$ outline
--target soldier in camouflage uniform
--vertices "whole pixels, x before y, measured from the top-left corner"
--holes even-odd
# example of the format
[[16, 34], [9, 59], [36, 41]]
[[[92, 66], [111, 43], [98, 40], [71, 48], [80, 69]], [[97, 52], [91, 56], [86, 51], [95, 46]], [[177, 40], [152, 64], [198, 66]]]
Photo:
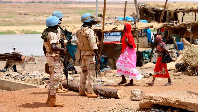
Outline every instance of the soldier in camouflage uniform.
[[[58, 28], [57, 31], [58, 29], [58, 34], [60, 38], [62, 38], [65, 36], [62, 32], [61, 27], [63, 29], [62, 25], [61, 24], [62, 19], [63, 15], [61, 11], [54, 11], [52, 15], [52, 16], [56, 16], [60, 21], [58, 24]], [[64, 93], [68, 91], [68, 90], [63, 88], [62, 84], [62, 80], [61, 79], [59, 86], [58, 90], [57, 88], [57, 93]], [[63, 74], [62, 79], [65, 77]], [[65, 39], [66, 38], [64, 38], [64, 39]]]
[[[93, 30], [91, 29], [92, 25], [93, 16], [91, 14], [87, 13], [82, 15], [81, 20], [84, 24], [82, 25], [81, 29], [77, 31], [76, 35], [78, 39], [78, 48], [80, 49], [81, 57], [81, 66], [82, 72], [80, 76], [80, 80], [79, 95], [82, 96], [86, 96], [89, 98], [95, 98], [98, 96], [94, 93], [93, 88], [95, 77], [95, 55], [96, 55], [99, 62], [100, 62], [100, 57], [98, 54], [97, 39], [95, 35]], [[86, 80], [88, 81], [88, 91], [87, 93], [85, 92]]]
[[57, 101], [56, 100], [56, 90], [58, 89], [62, 76], [63, 66], [61, 60], [61, 56], [64, 55], [65, 55], [65, 49], [63, 48], [61, 48], [60, 39], [60, 35], [58, 32], [57, 27], [58, 29], [58, 24], [60, 21], [57, 17], [53, 16], [51, 16], [46, 19], [46, 26], [49, 28], [46, 28], [42, 34], [42, 37], [41, 37], [44, 41], [43, 45], [43, 49], [47, 60], [48, 66], [49, 64], [50, 77], [50, 81], [48, 94], [48, 98], [46, 103], [48, 103], [50, 107], [59, 106], [63, 106], [63, 104]]

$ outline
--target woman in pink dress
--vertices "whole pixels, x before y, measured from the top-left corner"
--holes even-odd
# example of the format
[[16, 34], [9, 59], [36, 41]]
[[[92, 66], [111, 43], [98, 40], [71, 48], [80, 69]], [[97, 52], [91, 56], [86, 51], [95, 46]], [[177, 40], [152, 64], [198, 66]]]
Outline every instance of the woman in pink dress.
[[124, 77], [129, 77], [130, 81], [131, 82], [125, 85], [128, 86], [134, 86], [133, 82], [133, 78], [135, 80], [140, 80], [142, 77], [143, 76], [139, 74], [136, 68], [136, 50], [135, 52], [136, 44], [135, 46], [133, 35], [131, 33], [131, 25], [127, 23], [125, 23], [124, 28], [124, 35], [122, 39], [122, 49], [121, 54], [117, 62], [116, 63], [118, 76], [119, 74], [122, 78], [122, 81], [118, 83], [118, 85], [125, 84], [126, 82], [126, 78]]

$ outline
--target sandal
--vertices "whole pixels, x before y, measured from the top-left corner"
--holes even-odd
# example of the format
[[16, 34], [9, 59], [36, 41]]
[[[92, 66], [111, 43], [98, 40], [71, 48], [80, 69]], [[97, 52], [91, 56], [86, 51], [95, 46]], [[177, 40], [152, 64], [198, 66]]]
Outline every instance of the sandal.
[[126, 86], [138, 86], [138, 85], [130, 83], [126, 84], [124, 85]]
[[117, 84], [119, 85], [127, 83], [125, 82], [127, 81], [122, 81]]
[[166, 83], [165, 86], [173, 85], [171, 83]]
[[124, 85], [126, 86], [133, 86], [135, 85], [131, 83], [127, 83], [127, 84]]
[[153, 83], [145, 83], [149, 85], [149, 86], [153, 86], [155, 84]]

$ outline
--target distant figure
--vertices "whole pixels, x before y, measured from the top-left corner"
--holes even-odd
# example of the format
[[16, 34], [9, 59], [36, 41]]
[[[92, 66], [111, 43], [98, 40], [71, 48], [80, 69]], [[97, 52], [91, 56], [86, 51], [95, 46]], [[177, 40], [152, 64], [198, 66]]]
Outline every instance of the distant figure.
[[169, 53], [168, 51], [167, 51], [165, 43], [164, 43], [161, 35], [157, 35], [155, 39], [155, 44], [157, 44], [156, 53], [157, 51], [158, 56], [154, 70], [153, 79], [151, 83], [146, 83], [150, 86], [153, 86], [154, 84], [154, 82], [156, 77], [164, 78], [168, 78], [168, 83], [164, 84], [167, 85], [165, 86], [172, 85], [171, 82], [171, 80], [167, 69], [167, 65], [166, 63], [162, 63], [161, 61], [164, 53], [170, 54]]
[[16, 47], [14, 45], [12, 50], [10, 50], [10, 53], [15, 53]]
[[25, 70], [25, 66], [27, 62], [34, 62], [32, 63], [36, 64], [36, 61], [34, 56], [32, 55], [30, 56], [21, 56], [21, 60], [7, 60], [6, 65], [4, 69], [8, 70], [10, 68], [12, 71], [17, 72], [16, 64], [17, 65], [21, 65], [22, 69]]
[[133, 78], [135, 80], [140, 80], [143, 76], [140, 74], [138, 72], [136, 68], [136, 50], [135, 52], [136, 44], [135, 46], [133, 35], [131, 33], [131, 25], [127, 23], [125, 23], [124, 28], [124, 36], [122, 38], [122, 49], [121, 54], [117, 62], [116, 63], [118, 76], [119, 74], [122, 78], [122, 81], [117, 84], [119, 85], [124, 84], [126, 83], [126, 79], [125, 76], [130, 78], [130, 82], [125, 85], [128, 86], [134, 86], [133, 82]]
[[[11, 63], [11, 61], [9, 59], [6, 63], [5, 67], [4, 68], [7, 72], [8, 70], [8, 68], [11, 67], [14, 72], [17, 72], [16, 64], [15, 63]], [[10, 50], [10, 54], [18, 53], [22, 53], [20, 52], [16, 52], [16, 48], [17, 47], [13, 46], [13, 49]], [[24, 68], [24, 66], [22, 65], [23, 70]], [[13, 62], [13, 61], [12, 60], [12, 62]]]
[[16, 53], [23, 53], [21, 52], [16, 52], [16, 48], [17, 47], [13, 46], [13, 50], [12, 48], [10, 51], [11, 54]]

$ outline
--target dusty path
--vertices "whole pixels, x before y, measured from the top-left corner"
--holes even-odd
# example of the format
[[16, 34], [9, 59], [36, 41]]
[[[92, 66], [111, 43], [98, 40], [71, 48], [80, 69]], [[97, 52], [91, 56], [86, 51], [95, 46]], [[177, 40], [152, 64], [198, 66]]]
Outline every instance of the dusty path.
[[[179, 76], [174, 76], [172, 75], [173, 71], [169, 71], [170, 74], [172, 79], [173, 85], [169, 86], [164, 86], [164, 85], [167, 81], [167, 79], [159, 79], [159, 78], [155, 81], [155, 85], [152, 87], [147, 86], [145, 82], [149, 82], [152, 80], [152, 76], [149, 78], [144, 78], [139, 81], [134, 81], [134, 83], [140, 85], [138, 86], [118, 86], [117, 83], [122, 79], [119, 77], [106, 77], [107, 80], [112, 80], [116, 83], [113, 83], [108, 86], [105, 87], [108, 88], [112, 88], [125, 90], [126, 94], [125, 98], [121, 99], [95, 99], [93, 98], [89, 99], [86, 97], [78, 96], [77, 92], [70, 91], [66, 93], [62, 94], [58, 94], [58, 99], [64, 102], [65, 106], [61, 108], [50, 107], [49, 108], [47, 104], [45, 104], [47, 97], [47, 89], [45, 88], [27, 89], [25, 90], [11, 91], [0, 90], [0, 112], [56, 112], [90, 112], [95, 111], [102, 112], [115, 111], [113, 112], [120, 111], [127, 111], [125, 110], [133, 111], [138, 108], [139, 108], [139, 101], [132, 101], [130, 100], [131, 90], [134, 89], [139, 89], [143, 90], [144, 93], [157, 93], [165, 91], [190, 91], [196, 93], [198, 93], [198, 76], [188, 76], [183, 74]], [[21, 67], [17, 65], [19, 72], [27, 72], [31, 73], [38, 72], [42, 72], [44, 71], [45, 57], [37, 57], [36, 60], [37, 60], [37, 64], [29, 63], [26, 65], [26, 71], [20, 71]], [[0, 77], [4, 76], [9, 73], [14, 73], [10, 71], [8, 72], [0, 72]], [[0, 61], [0, 69], [1, 69], [5, 66], [5, 62], [4, 61]], [[77, 69], [79, 74], [81, 69]]]
[[123, 111], [128, 110], [133, 111], [138, 108], [139, 102], [140, 101], [131, 101], [129, 97], [130, 97], [130, 91], [133, 89], [140, 89], [144, 91], [144, 93], [155, 93], [163, 91], [183, 91], [181, 90], [187, 91], [191, 91], [197, 93], [198, 93], [197, 78], [198, 77], [191, 77], [185, 76], [178, 80], [173, 80], [173, 85], [171, 86], [163, 86], [164, 82], [167, 82], [163, 80], [156, 81], [156, 85], [152, 87], [148, 87], [144, 85], [146, 84], [142, 84], [139, 86], [130, 87], [120, 86], [115, 86], [117, 87], [108, 86], [111, 88], [116, 88], [125, 90], [126, 94], [125, 98], [121, 99], [96, 99], [92, 98], [88, 99], [87, 97], [80, 96], [79, 97], [77, 92], [70, 91], [66, 93], [58, 94], [58, 99], [64, 102], [65, 106], [57, 108], [53, 107], [48, 107], [48, 106], [45, 102], [47, 98], [47, 89], [43, 88], [30, 89], [15, 91], [0, 91], [0, 110], [3, 112], [12, 112], [16, 111], [25, 112], [36, 112], [34, 111], [43, 112], [75, 112], [96, 111], [100, 112], [115, 111]]

